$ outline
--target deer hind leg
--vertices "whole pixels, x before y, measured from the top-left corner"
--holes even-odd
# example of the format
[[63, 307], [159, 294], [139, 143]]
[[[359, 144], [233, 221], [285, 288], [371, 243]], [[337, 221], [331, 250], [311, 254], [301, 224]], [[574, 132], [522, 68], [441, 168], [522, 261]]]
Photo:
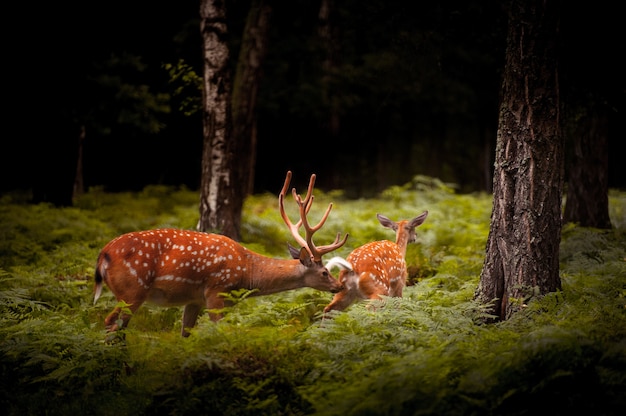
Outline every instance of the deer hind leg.
[[408, 274], [406, 271], [406, 267], [398, 274], [394, 274], [390, 276], [390, 285], [389, 296], [394, 297], [403, 297], [403, 290], [406, 284], [408, 278]]
[[222, 311], [226, 305], [224, 297], [220, 295], [221, 291], [210, 291], [206, 290], [205, 293], [205, 303], [208, 310], [211, 321], [216, 322], [223, 318]]
[[[112, 332], [121, 329], [126, 328], [132, 316], [145, 301], [148, 294], [146, 290], [127, 296], [116, 296], [118, 304], [110, 314], [104, 319], [105, 326], [108, 332]], [[120, 307], [118, 303], [123, 302], [127, 303], [127, 307]], [[132, 302], [125, 300], [124, 297], [132, 299]]]
[[121, 306], [116, 306], [112, 312], [106, 317], [104, 322], [106, 328], [108, 332], [112, 332], [116, 331], [120, 329], [126, 328], [131, 318], [133, 313], [138, 309], [142, 302], [137, 304], [128, 306], [130, 313], [123, 312]]
[[[121, 311], [121, 307], [115, 307], [113, 311], [106, 317], [104, 323], [106, 328], [108, 332], [112, 332], [118, 330], [118, 320], [120, 316]], [[128, 315], [123, 315], [122, 318], [124, 324], [123, 326], [127, 325], [130, 318]]]
[[373, 303], [382, 300], [384, 296], [389, 296], [390, 287], [385, 282], [386, 278], [380, 275], [378, 275], [368, 272], [364, 272], [360, 274], [359, 283], [359, 290], [362, 297], [368, 301], [366, 308], [370, 310], [374, 311], [378, 308]]
[[382, 296], [389, 296], [390, 287], [386, 282], [386, 277], [368, 272], [362, 272], [359, 277], [358, 285], [361, 296], [365, 299], [376, 300], [380, 300]]

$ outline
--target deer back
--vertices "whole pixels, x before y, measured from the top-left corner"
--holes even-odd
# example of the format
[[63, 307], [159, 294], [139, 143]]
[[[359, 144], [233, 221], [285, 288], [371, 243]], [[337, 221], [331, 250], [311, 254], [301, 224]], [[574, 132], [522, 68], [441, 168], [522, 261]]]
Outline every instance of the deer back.
[[239, 285], [248, 268], [245, 249], [229, 238], [221, 235], [174, 229], [160, 229], [127, 233], [113, 240], [102, 249], [97, 262], [97, 271], [117, 298], [135, 304], [148, 300], [163, 306], [183, 305], [193, 301], [202, 301], [206, 287], [219, 287], [225, 290], [231, 290]]
[[360, 297], [365, 298], [373, 298], [379, 295], [392, 296], [401, 295], [406, 279], [407, 273], [406, 264], [396, 244], [389, 241], [384, 240], [369, 243], [355, 249], [347, 258], [348, 262], [352, 264], [353, 270], [342, 270], [338, 279], [346, 286], [345, 280], [357, 277]]

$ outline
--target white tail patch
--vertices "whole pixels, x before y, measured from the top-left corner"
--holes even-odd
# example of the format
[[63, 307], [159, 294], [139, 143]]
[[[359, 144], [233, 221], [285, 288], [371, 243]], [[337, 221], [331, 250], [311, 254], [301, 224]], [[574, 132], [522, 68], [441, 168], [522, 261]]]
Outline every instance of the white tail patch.
[[102, 291], [102, 284], [98, 284], [95, 288], [94, 301], [93, 300], [94, 306], [101, 295]]
[[342, 257], [337, 256], [332, 258], [326, 263], [326, 267], [329, 271], [331, 270], [335, 267], [337, 267], [343, 270], [353, 271], [353, 267], [351, 263]]

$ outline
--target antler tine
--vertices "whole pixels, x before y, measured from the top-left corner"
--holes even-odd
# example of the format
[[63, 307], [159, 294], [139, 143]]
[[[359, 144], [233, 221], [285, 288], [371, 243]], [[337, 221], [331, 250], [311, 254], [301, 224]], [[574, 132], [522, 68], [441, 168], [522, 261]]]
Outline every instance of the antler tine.
[[323, 227], [332, 209], [332, 203], [329, 204], [324, 214], [316, 226], [311, 226], [308, 221], [307, 215], [312, 205], [314, 198], [312, 194], [315, 182], [316, 176], [314, 173], [311, 177], [306, 197], [303, 202], [300, 196], [296, 194], [295, 189], [293, 193], [300, 208], [301, 221], [305, 229], [306, 239], [307, 245], [315, 262], [321, 262], [322, 255], [335, 250], [342, 246], [347, 240], [348, 236], [347, 233], [343, 240], [340, 240], [340, 234], [339, 232], [333, 244], [317, 247], [316, 247], [312, 240], [314, 233]]
[[303, 202], [298, 194], [296, 200], [300, 208], [300, 214], [301, 218], [300, 221], [304, 226], [306, 232], [307, 230], [307, 235], [312, 234], [319, 230], [323, 225], [328, 217], [330, 212], [332, 208], [332, 203], [330, 203], [326, 211], [317, 225], [311, 226], [308, 220], [307, 215], [311, 207], [313, 198], [308, 201]]
[[309, 231], [313, 233], [320, 229], [323, 225], [327, 218], [332, 208], [332, 203], [330, 203], [324, 215], [320, 221], [316, 226], [312, 227], [309, 224], [307, 216], [312, 206], [314, 198], [313, 191], [316, 178], [316, 174], [312, 174], [310, 179], [308, 188], [306, 196], [304, 200], [302, 200], [301, 196], [297, 194], [296, 189], [292, 189], [293, 196], [300, 208], [300, 222], [304, 223], [305, 230]]
[[284, 184], [282, 189], [279, 195], [282, 196], [286, 195], [286, 192], [290, 183], [292, 173], [291, 171], [287, 171], [287, 172]]
[[347, 232], [346, 234], [342, 240], [340, 240], [341, 233], [337, 233], [337, 235], [334, 242], [331, 244], [318, 247], [316, 249], [319, 254], [321, 260], [321, 256], [328, 253], [333, 251], [343, 246], [347, 241], [349, 235]]
[[[301, 237], [298, 230], [302, 224], [302, 220], [299, 221], [294, 225], [289, 218], [285, 211], [284, 206], [284, 198], [290, 183], [292, 172], [288, 170], [286, 177], [283, 187], [279, 195], [279, 210], [282, 218], [289, 229], [292, 235], [301, 247], [308, 247], [306, 240]], [[295, 194], [295, 188], [294, 191]]]
[[303, 210], [301, 205], [300, 211], [302, 218], [302, 222], [304, 226], [306, 235], [306, 241], [313, 258], [317, 262], [321, 262], [322, 256], [341, 247], [346, 243], [348, 237], [347, 233], [343, 239], [344, 240], [340, 240], [341, 233], [338, 233], [335, 240], [332, 244], [316, 247], [312, 240], [313, 234], [321, 228], [327, 219], [332, 208], [332, 203], [330, 203], [319, 223], [315, 226], [311, 226], [308, 222], [306, 215], [302, 215]]

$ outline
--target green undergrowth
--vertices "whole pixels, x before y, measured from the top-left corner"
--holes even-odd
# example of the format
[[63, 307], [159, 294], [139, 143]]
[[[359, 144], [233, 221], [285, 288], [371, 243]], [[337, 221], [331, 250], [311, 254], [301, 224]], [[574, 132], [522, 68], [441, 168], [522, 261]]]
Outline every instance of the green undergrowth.
[[[485, 325], [486, 307], [472, 301], [480, 275], [489, 225], [492, 198], [484, 194], [462, 195], [435, 179], [417, 177], [412, 183], [386, 190], [376, 198], [350, 201], [340, 191], [318, 192], [309, 218], [317, 222], [331, 200], [334, 206], [326, 225], [314, 236], [317, 244], [329, 244], [338, 233], [349, 233], [348, 243], [332, 255], [345, 255], [367, 241], [394, 238], [393, 232], [380, 226], [374, 214], [381, 213], [393, 219], [411, 218], [428, 209], [427, 221], [417, 229], [418, 240], [407, 252], [411, 283], [403, 297], [356, 303], [343, 312], [323, 317], [321, 312], [333, 295], [309, 288], [252, 298], [246, 291], [229, 294], [234, 303], [217, 325], [204, 314], [189, 338], [180, 337], [182, 309], [141, 306], [125, 331], [107, 336], [102, 321], [117, 302], [108, 291], [93, 305], [93, 268], [99, 251], [111, 238], [128, 231], [161, 227], [194, 228], [199, 213], [196, 191], [151, 186], [139, 193], [108, 194], [95, 188], [78, 199], [74, 208], [29, 205], [5, 196], [0, 201], [0, 403], [5, 415], [128, 414], [188, 415], [462, 415], [583, 414], [618, 415], [626, 410], [626, 192], [611, 191], [609, 202], [613, 230], [597, 230], [568, 224], [563, 227], [561, 250], [562, 290], [532, 302], [509, 321]], [[246, 200], [242, 225], [243, 245], [269, 256], [288, 258], [286, 242], [294, 243], [278, 213], [276, 195], [255, 195]], [[297, 216], [290, 196], [285, 205], [293, 220]]]

